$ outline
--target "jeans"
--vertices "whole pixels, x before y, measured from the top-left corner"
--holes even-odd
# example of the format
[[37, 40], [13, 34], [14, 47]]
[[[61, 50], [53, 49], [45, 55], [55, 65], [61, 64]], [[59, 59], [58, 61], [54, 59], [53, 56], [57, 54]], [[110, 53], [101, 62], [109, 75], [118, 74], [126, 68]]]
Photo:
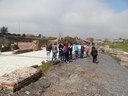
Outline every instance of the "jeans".
[[72, 51], [69, 51], [69, 56], [71, 60], [72, 58]]
[[98, 63], [97, 56], [98, 55], [94, 56], [93, 57], [93, 63]]
[[79, 58], [78, 57], [78, 51], [75, 51], [75, 59]]
[[57, 52], [53, 52], [52, 61], [55, 61], [57, 58]]
[[59, 51], [59, 58], [61, 62], [63, 59], [62, 57], [63, 55], [62, 51]]

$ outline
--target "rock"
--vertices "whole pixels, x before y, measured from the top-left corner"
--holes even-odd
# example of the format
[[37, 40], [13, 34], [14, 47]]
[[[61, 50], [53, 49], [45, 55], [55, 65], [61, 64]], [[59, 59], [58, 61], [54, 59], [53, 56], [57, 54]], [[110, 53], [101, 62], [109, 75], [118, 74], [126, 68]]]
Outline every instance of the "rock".
[[50, 61], [49, 63], [52, 65], [56, 65], [60, 63], [60, 61], [58, 60], [54, 60], [56, 61]]
[[29, 52], [34, 51], [31, 49], [16, 49], [18, 50], [14, 50], [13, 53], [13, 54], [17, 54]]
[[30, 67], [24, 67], [26, 68], [19, 69], [12, 72], [8, 74], [4, 75], [1, 77], [0, 78], [0, 84], [1, 88], [2, 88], [10, 90], [14, 92], [14, 91], [18, 90], [26, 85], [27, 85], [36, 80], [42, 76], [42, 74], [41, 70]]
[[128, 66], [128, 57], [121, 57], [121, 60], [120, 65], [127, 66]]
[[30, 92], [28, 91], [26, 91], [25, 94], [30, 95]]
[[41, 42], [38, 40], [33, 40], [32, 45], [32, 49], [35, 51], [41, 50]]
[[30, 67], [37, 68], [38, 68], [38, 65], [34, 65]]

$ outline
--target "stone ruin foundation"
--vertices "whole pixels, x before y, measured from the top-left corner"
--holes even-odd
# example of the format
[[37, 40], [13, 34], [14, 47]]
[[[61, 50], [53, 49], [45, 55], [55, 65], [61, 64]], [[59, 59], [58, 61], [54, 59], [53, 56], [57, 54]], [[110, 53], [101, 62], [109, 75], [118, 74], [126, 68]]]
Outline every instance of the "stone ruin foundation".
[[103, 53], [108, 53], [113, 54], [111, 55], [120, 59], [120, 65], [128, 67], [128, 52], [122, 51], [123, 50], [109, 48], [109, 46], [102, 46], [98, 49], [102, 52], [103, 50]]
[[124, 66], [127, 66], [128, 68], [128, 57], [122, 57], [121, 60], [120, 64]]
[[25, 86], [31, 83], [32, 82], [33, 82], [39, 79], [42, 75], [42, 71], [38, 69], [31, 67], [24, 67], [26, 68], [19, 69], [12, 72], [8, 74], [4, 74], [1, 78], [0, 76], [0, 85], [1, 89], [3, 89], [15, 92], [16, 91]]
[[32, 45], [33, 52], [34, 51], [42, 50], [41, 49], [41, 42], [38, 40], [33, 40]]

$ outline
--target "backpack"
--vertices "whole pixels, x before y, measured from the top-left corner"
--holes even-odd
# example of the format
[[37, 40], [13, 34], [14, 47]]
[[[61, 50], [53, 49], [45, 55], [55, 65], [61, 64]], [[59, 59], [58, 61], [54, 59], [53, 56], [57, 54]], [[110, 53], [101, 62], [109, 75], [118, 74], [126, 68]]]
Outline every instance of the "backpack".
[[84, 51], [84, 46], [81, 46], [81, 51]]
[[98, 55], [98, 52], [96, 48], [95, 47], [92, 51], [92, 55]]
[[63, 53], [66, 53], [67, 52], [67, 48], [68, 47], [64, 46], [63, 51]]

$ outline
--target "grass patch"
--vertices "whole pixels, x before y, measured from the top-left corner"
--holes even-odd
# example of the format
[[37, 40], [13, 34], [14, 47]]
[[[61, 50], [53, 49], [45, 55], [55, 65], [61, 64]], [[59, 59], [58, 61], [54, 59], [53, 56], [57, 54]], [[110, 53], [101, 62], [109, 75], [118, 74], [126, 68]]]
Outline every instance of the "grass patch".
[[108, 45], [110, 46], [110, 48], [116, 49], [120, 49], [124, 51], [128, 52], [128, 44], [120, 43], [112, 43]]
[[40, 68], [38, 69], [41, 69], [43, 73], [47, 72], [51, 66], [52, 65], [47, 62], [42, 62], [42, 65], [38, 67]]
[[108, 54], [118, 63], [120, 63], [121, 60], [117, 57], [116, 56], [112, 56], [112, 54]]

